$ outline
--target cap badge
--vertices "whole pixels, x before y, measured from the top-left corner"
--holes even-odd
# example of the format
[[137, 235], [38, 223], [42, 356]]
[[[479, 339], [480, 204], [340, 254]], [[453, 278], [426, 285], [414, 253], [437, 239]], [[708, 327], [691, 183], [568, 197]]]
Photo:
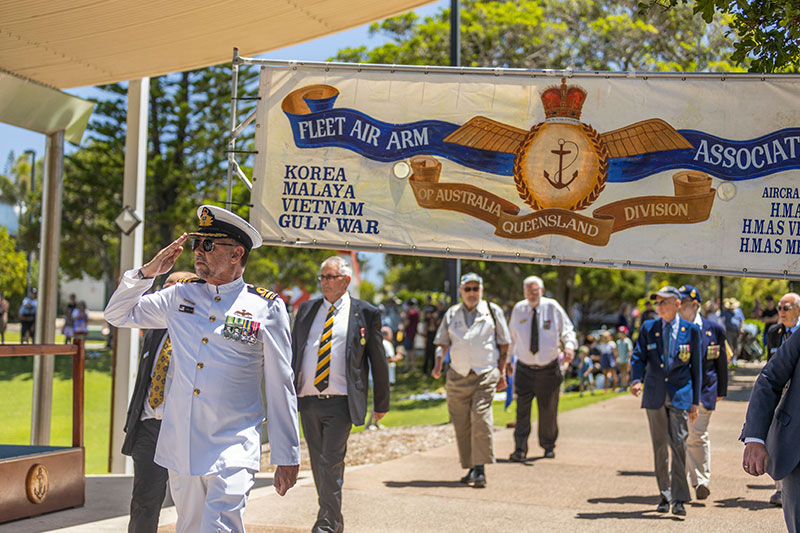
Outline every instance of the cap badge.
[[214, 220], [214, 216], [208, 208], [203, 208], [201, 212], [200, 220], [199, 225], [201, 227], [209, 227], [213, 224]]

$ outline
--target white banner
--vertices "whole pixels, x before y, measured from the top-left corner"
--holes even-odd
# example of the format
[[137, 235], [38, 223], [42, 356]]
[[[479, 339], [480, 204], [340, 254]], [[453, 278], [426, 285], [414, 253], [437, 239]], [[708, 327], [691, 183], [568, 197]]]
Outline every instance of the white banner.
[[800, 77], [794, 76], [606, 75], [479, 72], [336, 68], [316, 66], [262, 69], [257, 122], [251, 221], [269, 243], [503, 260], [800, 278], [800, 169]]

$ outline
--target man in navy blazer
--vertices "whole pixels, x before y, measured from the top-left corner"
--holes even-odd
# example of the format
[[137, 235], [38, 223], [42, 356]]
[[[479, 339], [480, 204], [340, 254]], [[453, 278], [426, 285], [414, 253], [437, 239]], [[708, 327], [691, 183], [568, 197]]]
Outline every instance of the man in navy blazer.
[[[642, 396], [642, 407], [646, 409], [654, 452], [655, 472], [661, 500], [657, 508], [657, 512], [668, 512], [672, 502], [672, 513], [681, 516], [686, 514], [684, 503], [690, 500], [686, 469], [686, 443], [688, 432], [688, 423], [697, 420], [701, 386], [700, 329], [695, 325], [681, 318], [678, 314], [681, 297], [680, 292], [672, 286], [666, 286], [649, 296], [655, 303], [659, 318], [642, 323], [631, 361], [631, 393], [637, 398], [642, 392], [644, 375], [644, 392]], [[671, 451], [672, 462], [670, 474], [668, 445]]]
[[390, 397], [388, 367], [381, 334], [381, 315], [379, 310], [367, 302], [350, 297], [347, 291], [352, 272], [350, 265], [339, 256], [331, 256], [323, 262], [318, 277], [323, 298], [311, 300], [300, 304], [292, 333], [292, 359], [300, 416], [318, 496], [319, 509], [317, 519], [312, 529], [315, 533], [343, 531], [342, 490], [346, 446], [352, 425], [363, 425], [366, 417], [370, 370], [373, 378], [374, 419], [379, 421], [389, 409]]
[[743, 468], [749, 474], [757, 477], [767, 472], [774, 480], [782, 480], [782, 506], [787, 527], [790, 532], [800, 531], [800, 455], [800, 370], [800, 336], [796, 332], [780, 346], [761, 371], [752, 391], [744, 425], [740, 439], [744, 441]]
[[698, 500], [704, 500], [710, 495], [710, 438], [708, 432], [708, 423], [717, 403], [727, 394], [728, 364], [725, 329], [718, 323], [702, 318], [698, 312], [702, 298], [698, 289], [690, 285], [684, 285], [679, 288], [681, 300], [679, 311], [681, 318], [697, 325], [700, 329], [700, 351], [702, 362], [702, 376], [701, 393], [698, 417], [696, 421], [689, 425], [689, 433], [687, 441], [688, 473]]

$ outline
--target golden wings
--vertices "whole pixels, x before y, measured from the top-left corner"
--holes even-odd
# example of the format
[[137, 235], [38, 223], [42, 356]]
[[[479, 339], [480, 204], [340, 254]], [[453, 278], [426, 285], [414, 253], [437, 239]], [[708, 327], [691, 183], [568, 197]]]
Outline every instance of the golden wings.
[[[653, 118], [635, 123], [600, 135], [601, 139], [607, 147], [610, 158], [631, 156], [653, 152], [677, 149], [688, 149], [694, 147], [670, 125], [662, 119]], [[527, 135], [528, 131], [501, 123], [482, 116], [476, 116], [444, 139], [444, 141], [469, 147], [498, 152], [515, 153]]]

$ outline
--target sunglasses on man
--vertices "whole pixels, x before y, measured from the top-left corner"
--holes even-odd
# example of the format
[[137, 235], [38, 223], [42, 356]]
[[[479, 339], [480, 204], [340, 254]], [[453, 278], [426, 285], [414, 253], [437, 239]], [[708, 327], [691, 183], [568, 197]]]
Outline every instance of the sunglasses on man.
[[475, 292], [479, 291], [480, 287], [478, 286], [466, 286], [461, 289], [465, 292]]
[[793, 309], [794, 309], [794, 305], [778, 305], [777, 307], [778, 311], [782, 311], [787, 312]]
[[194, 252], [197, 248], [202, 246], [202, 250], [207, 253], [213, 252], [215, 246], [237, 246], [237, 244], [225, 243], [218, 242], [211, 239], [194, 239], [192, 243], [192, 249]]

